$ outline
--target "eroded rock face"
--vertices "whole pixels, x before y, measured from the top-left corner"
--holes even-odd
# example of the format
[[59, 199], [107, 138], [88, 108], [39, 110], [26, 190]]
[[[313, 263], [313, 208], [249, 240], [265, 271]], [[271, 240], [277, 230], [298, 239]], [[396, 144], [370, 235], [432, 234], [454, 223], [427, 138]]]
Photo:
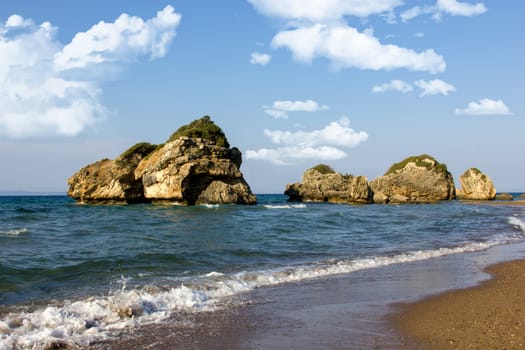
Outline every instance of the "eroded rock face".
[[176, 133], [183, 133], [211, 135], [218, 135], [222, 146], [217, 146], [213, 140], [183, 136], [171, 137], [168, 142], [160, 146], [143, 143], [135, 145], [114, 160], [105, 159], [89, 165], [81, 169], [68, 180], [69, 187], [68, 195], [79, 201], [87, 203], [131, 203], [154, 202], [176, 202], [187, 205], [232, 203], [239, 204], [256, 204], [256, 198], [252, 193], [240, 170], [242, 159], [241, 152], [236, 148], [230, 148], [223, 133], [207, 116], [180, 128]]
[[135, 179], [134, 171], [138, 163], [142, 160], [143, 156], [137, 154], [130, 159], [125, 160], [120, 157], [114, 160], [104, 159], [83, 167], [68, 180], [69, 189], [67, 195], [76, 200], [85, 203], [139, 203], [145, 201], [143, 190], [142, 182]]
[[492, 200], [496, 198], [496, 190], [490, 177], [483, 173], [478, 169], [474, 168], [470, 168], [463, 173], [459, 178], [460, 183], [462, 188], [460, 191], [457, 191], [457, 195], [458, 199], [469, 200]]
[[203, 139], [197, 139], [182, 137], [177, 140], [169, 142], [151, 154], [139, 164], [135, 171], [135, 179], [142, 182], [144, 189], [144, 197], [148, 200], [154, 202], [168, 201], [191, 205], [207, 203], [214, 204], [223, 203], [254, 204], [256, 200], [239, 169], [241, 162], [241, 152], [236, 148], [229, 148], [217, 146], [211, 141]]
[[362, 176], [343, 175], [332, 170], [327, 172], [319, 170], [315, 167], [305, 171], [303, 175], [302, 183], [288, 184], [284, 193], [289, 196], [289, 200], [294, 201], [328, 202], [337, 203], [371, 203], [371, 195], [366, 177]]
[[370, 186], [373, 192], [373, 199], [374, 203], [404, 203], [433, 202], [443, 200], [450, 200], [455, 198], [455, 188], [452, 175], [449, 173], [445, 165], [440, 163], [430, 156], [426, 155], [411, 157], [393, 165], [384, 176], [379, 177], [370, 182]]

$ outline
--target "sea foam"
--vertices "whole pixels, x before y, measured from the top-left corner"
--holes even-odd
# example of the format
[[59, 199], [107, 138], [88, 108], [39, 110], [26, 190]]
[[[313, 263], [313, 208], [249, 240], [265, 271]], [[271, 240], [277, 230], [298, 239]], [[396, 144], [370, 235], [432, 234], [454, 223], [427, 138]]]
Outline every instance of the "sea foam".
[[6, 230], [4, 231], [0, 230], [0, 235], [9, 236], [18, 236], [22, 234], [28, 233], [30, 231], [26, 228], [21, 228], [23, 229], [18, 229]]
[[[127, 290], [125, 279], [122, 289], [103, 296], [90, 297], [83, 300], [66, 301], [59, 305], [52, 305], [29, 312], [12, 312], [0, 320], [0, 350], [15, 349], [37, 349], [53, 343], [64, 344], [72, 347], [85, 346], [117, 335], [119, 331], [146, 324], [162, 322], [180, 312], [208, 312], [224, 307], [229, 297], [262, 287], [302, 281], [317, 278], [398, 264], [425, 260], [443, 256], [484, 250], [492, 246], [506, 243], [506, 240], [495, 240], [481, 243], [473, 242], [455, 247], [413, 251], [390, 256], [379, 256], [335, 261], [331, 260], [307, 265], [285, 267], [277, 269], [239, 272], [234, 274], [226, 274], [212, 272], [171, 288], [163, 288], [152, 286]], [[509, 223], [516, 224], [517, 221], [509, 219]], [[522, 226], [523, 221], [517, 219]]]
[[525, 232], [525, 222], [519, 218], [514, 216], [513, 217], [509, 217], [508, 220], [509, 224], [513, 225], [518, 228]]
[[262, 206], [268, 209], [303, 209], [307, 207], [305, 204], [299, 203], [301, 204], [293, 204], [275, 205], [269, 205], [271, 204], [264, 205]]

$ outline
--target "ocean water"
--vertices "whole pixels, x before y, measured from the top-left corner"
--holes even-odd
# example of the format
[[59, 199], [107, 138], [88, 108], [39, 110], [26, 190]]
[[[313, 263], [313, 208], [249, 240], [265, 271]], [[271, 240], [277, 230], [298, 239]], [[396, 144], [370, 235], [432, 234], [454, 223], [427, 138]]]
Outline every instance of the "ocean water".
[[121, 330], [137, 328], [147, 324], [177, 320], [184, 323], [184, 315], [227, 308], [236, 303], [236, 297], [254, 289], [370, 269], [487, 249], [494, 246], [523, 242], [525, 237], [525, 206], [481, 204], [466, 204], [456, 201], [419, 205], [342, 205], [319, 203], [288, 203], [283, 195], [259, 195], [256, 206], [216, 205], [186, 207], [171, 205], [90, 206], [77, 204], [65, 196], [0, 196], [0, 350], [43, 348], [55, 341], [70, 345], [84, 346], [116, 336]]

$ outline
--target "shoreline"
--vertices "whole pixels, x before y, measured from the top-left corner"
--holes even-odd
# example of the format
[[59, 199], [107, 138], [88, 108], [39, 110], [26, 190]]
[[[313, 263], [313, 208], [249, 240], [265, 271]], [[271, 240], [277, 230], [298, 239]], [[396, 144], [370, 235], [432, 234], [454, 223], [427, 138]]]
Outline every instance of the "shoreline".
[[525, 279], [525, 258], [497, 264], [486, 268], [485, 272], [490, 273], [492, 278], [476, 286], [465, 289], [449, 291], [436, 296], [432, 296], [417, 302], [400, 306], [399, 312], [390, 317], [393, 327], [398, 330], [404, 335], [407, 343], [416, 345], [426, 349], [493, 349], [497, 348], [506, 349], [523, 349], [525, 345], [525, 299], [524, 295]]
[[237, 296], [232, 306], [216, 312], [185, 315], [176, 315], [170, 322], [144, 327], [127, 332], [117, 339], [92, 345], [89, 349], [141, 349], [145, 348], [166, 349], [306, 349], [419, 349], [422, 342], [406, 335], [391, 318], [399, 314], [400, 306], [430, 300], [437, 296], [463, 290], [475, 290], [491, 278], [485, 271], [486, 267], [510, 260], [525, 259], [525, 241], [513, 244], [493, 247], [484, 251], [446, 256], [429, 260], [389, 266], [302, 282], [262, 288]]

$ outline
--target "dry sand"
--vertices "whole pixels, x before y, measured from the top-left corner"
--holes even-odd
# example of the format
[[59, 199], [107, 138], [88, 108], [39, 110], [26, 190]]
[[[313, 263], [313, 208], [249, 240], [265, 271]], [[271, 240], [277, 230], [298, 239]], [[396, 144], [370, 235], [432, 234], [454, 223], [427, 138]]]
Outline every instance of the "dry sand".
[[461, 290], [453, 291], [415, 303], [401, 306], [401, 312], [392, 317], [392, 323], [406, 335], [405, 341], [408, 348], [435, 349], [525, 349], [525, 260], [518, 260], [489, 267], [486, 271], [495, 277], [477, 287]]

